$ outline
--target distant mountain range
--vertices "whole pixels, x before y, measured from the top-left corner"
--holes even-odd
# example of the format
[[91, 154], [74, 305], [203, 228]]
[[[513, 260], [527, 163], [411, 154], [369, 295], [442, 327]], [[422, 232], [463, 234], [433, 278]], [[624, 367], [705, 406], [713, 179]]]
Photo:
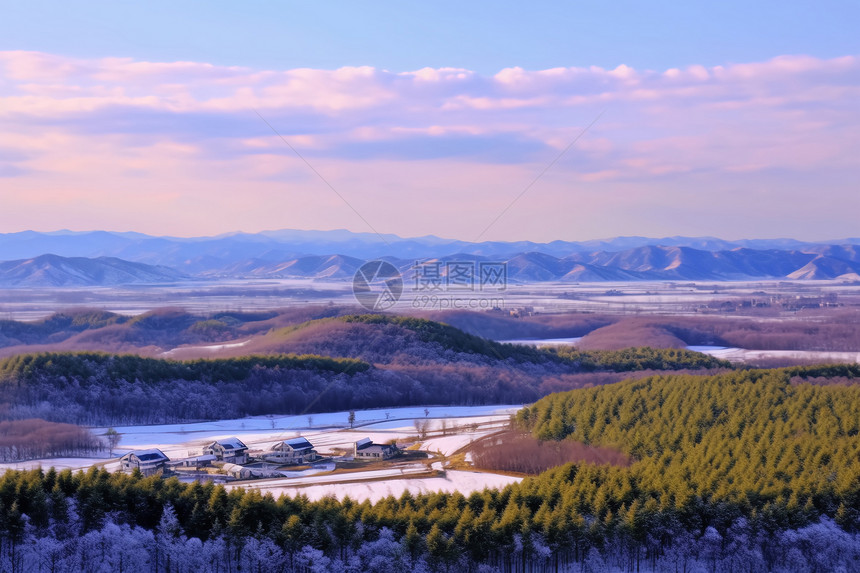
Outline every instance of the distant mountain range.
[[764, 278], [795, 279], [860, 279], [860, 239], [854, 238], [813, 244], [789, 239], [728, 241], [710, 237], [672, 237], [666, 238], [622, 237], [598, 241], [537, 243], [527, 242], [487, 242], [475, 243], [447, 240], [432, 236], [404, 239], [396, 236], [344, 231], [303, 231], [283, 230], [249, 234], [243, 233], [197, 238], [157, 237], [136, 233], [58, 231], [51, 233], [28, 231], [0, 235], [0, 271], [0, 286], [83, 286], [173, 282], [194, 278], [287, 278], [350, 279], [362, 262], [380, 257], [390, 261], [410, 279], [416, 260], [438, 260], [443, 274], [447, 262], [506, 262], [509, 280], [519, 282], [567, 281], [572, 282], [649, 280], [736, 280]]

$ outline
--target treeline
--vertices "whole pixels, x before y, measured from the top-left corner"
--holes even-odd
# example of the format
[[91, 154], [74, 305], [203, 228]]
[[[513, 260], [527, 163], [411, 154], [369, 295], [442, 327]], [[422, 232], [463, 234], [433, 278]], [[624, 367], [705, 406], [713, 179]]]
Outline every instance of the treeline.
[[[421, 341], [455, 353], [477, 355], [500, 361], [526, 362], [535, 364], [560, 363], [577, 372], [609, 371], [622, 372], [645, 370], [670, 370], [732, 368], [731, 363], [700, 353], [684, 349], [643, 347], [618, 350], [600, 350], [580, 351], [572, 346], [544, 348], [500, 343], [467, 333], [446, 324], [419, 318], [389, 315], [349, 315], [330, 320], [342, 322], [385, 326], [396, 326], [416, 334]], [[388, 347], [387, 352], [391, 353], [393, 349]], [[355, 348], [360, 352], [366, 348]]]
[[[32, 355], [19, 355], [0, 361], [0, 402], [5, 404], [3, 415], [6, 419], [42, 418], [52, 421], [88, 425], [144, 424], [230, 418], [258, 414], [297, 414], [314, 405], [316, 411], [374, 407], [374, 400], [391, 401], [389, 389], [385, 388], [386, 377], [368, 374], [371, 365], [357, 360], [310, 356], [258, 356], [186, 362], [97, 353], [45, 353]], [[393, 397], [400, 397], [395, 384]]]
[[394, 406], [427, 398], [427, 392], [413, 380], [376, 371], [336, 372], [329, 369], [317, 369], [268, 367], [264, 363], [249, 370], [245, 378], [196, 379], [183, 377], [156, 379], [146, 382], [134, 376], [113, 378], [100, 368], [92, 376], [52, 375], [34, 371], [28, 375], [25, 382], [10, 380], [0, 387], [0, 395], [6, 404], [4, 417], [13, 419], [34, 417], [86, 425], [126, 425], [234, 418], [250, 415], [283, 414]]
[[363, 315], [348, 315], [335, 319], [343, 322], [379, 325], [393, 325], [415, 333], [422, 342], [438, 345], [444, 349], [462, 353], [482, 355], [495, 360], [511, 359], [523, 362], [541, 363], [556, 359], [553, 354], [534, 347], [500, 343], [467, 333], [450, 325], [425, 319], [405, 316], [370, 314]]
[[[486, 490], [466, 497], [458, 493], [389, 497], [375, 504], [327, 498], [312, 503], [303, 497], [275, 499], [256, 490], [227, 490], [222, 486], [106, 472], [98, 469], [78, 473], [49, 471], [9, 472], [0, 477], [0, 567], [4, 571], [143, 571], [182, 572], [203, 571], [352, 572], [436, 571], [455, 572], [638, 571], [856, 571], [860, 561], [860, 538], [856, 524], [805, 512], [793, 519], [785, 501], [765, 508], [758, 504], [731, 520], [729, 508], [698, 499], [636, 503], [638, 491], [606, 466], [568, 465], [501, 490]], [[579, 495], [591, 480], [631, 500], [597, 519], [598, 510]]]
[[153, 384], [169, 379], [236, 382], [246, 379], [257, 368], [293, 370], [298, 369], [337, 373], [362, 372], [369, 369], [370, 365], [359, 360], [308, 355], [246, 356], [237, 358], [183, 361], [145, 358], [134, 355], [116, 355], [104, 353], [83, 352], [79, 353], [47, 353], [18, 355], [0, 360], [0, 384], [30, 382], [40, 376], [90, 379], [99, 376], [112, 380], [135, 380], [145, 384]]
[[646, 370], [671, 370], [733, 368], [731, 363], [705, 354], [684, 349], [639, 347], [619, 350], [603, 350], [581, 351], [572, 346], [548, 349], [583, 372], [604, 371], [626, 372]]
[[97, 438], [87, 429], [70, 424], [48, 422], [41, 419], [26, 419], [0, 422], [0, 461], [11, 462], [32, 459], [67, 456], [85, 456], [104, 451], [105, 447], [103, 442]]
[[[600, 372], [643, 372], [641, 368], [657, 367], [661, 369], [725, 367], [723, 362], [687, 351], [638, 349], [621, 352], [581, 352], [568, 355], [511, 345], [499, 345], [507, 354], [501, 358], [440, 348], [440, 341], [410, 345], [403, 336], [386, 334], [378, 341], [368, 334], [354, 344], [364, 343], [365, 354], [376, 355], [384, 350], [391, 356], [409, 347], [409, 359], [371, 365], [364, 360], [310, 355], [263, 355], [232, 358], [182, 361], [96, 353], [50, 353], [19, 355], [0, 361], [0, 401], [3, 419], [43, 418], [51, 421], [90, 425], [144, 424], [234, 418], [249, 415], [294, 414], [351, 409], [437, 404], [531, 403], [550, 391], [618, 380], [621, 376], [599, 376]], [[434, 323], [418, 321], [418, 326], [436, 333]], [[318, 341], [310, 347], [324, 351], [334, 350]], [[372, 332], [392, 328], [402, 330], [399, 326], [387, 325]], [[525, 360], [534, 354], [538, 361]]]
[[95, 309], [70, 310], [56, 313], [41, 320], [29, 322], [6, 320], [0, 320], [0, 347], [40, 344], [62, 345], [65, 341], [77, 341], [101, 346], [105, 349], [114, 348], [118, 344], [127, 344], [140, 347], [152, 345], [174, 347], [179, 345], [229, 340], [247, 334], [246, 328], [253, 332], [255, 324], [265, 332], [269, 327], [266, 322], [279, 316], [288, 321], [297, 313], [301, 318], [305, 313], [293, 311], [244, 313], [238, 312], [219, 312], [206, 316], [194, 315], [175, 308], [161, 308], [135, 316], [122, 315]]
[[470, 363], [485, 365], [507, 363], [513, 366], [524, 364], [541, 364], [550, 369], [553, 365], [564, 369], [563, 361], [553, 354], [534, 347], [499, 343], [472, 335], [445, 324], [417, 318], [372, 314], [368, 315], [351, 315], [313, 320], [274, 331], [249, 343], [243, 350], [249, 349], [256, 352], [308, 353], [357, 358], [376, 364], [430, 364]]
[[83, 311], [66, 313], [64, 312], [56, 313], [42, 320], [34, 322], [25, 322], [9, 320], [0, 320], [0, 347], [24, 344], [42, 344], [51, 339], [64, 339], [89, 329], [96, 329], [127, 322], [129, 317], [99, 310], [85, 310]]
[[117, 425], [178, 422], [197, 420], [238, 418], [248, 415], [289, 414], [429, 404], [455, 404], [514, 403], [539, 399], [538, 387], [543, 367], [519, 369], [503, 364], [497, 367], [468, 364], [375, 368], [361, 361], [311, 357], [269, 356], [184, 362], [98, 354], [46, 354], [19, 356], [0, 363], [0, 400], [3, 418], [16, 419], [39, 417], [53, 421], [90, 425]]
[[[860, 350], [860, 311], [855, 308], [842, 308], [823, 311], [811, 311], [800, 319], [715, 321], [710, 328], [726, 345], [750, 349], [783, 350], [856, 351]], [[691, 324], [696, 325], [695, 319], [687, 319]]]

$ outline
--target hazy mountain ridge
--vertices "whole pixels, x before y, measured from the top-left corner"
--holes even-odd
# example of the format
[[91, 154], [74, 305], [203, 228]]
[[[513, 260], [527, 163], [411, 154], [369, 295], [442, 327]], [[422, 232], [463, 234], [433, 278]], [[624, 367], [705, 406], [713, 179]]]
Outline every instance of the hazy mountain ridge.
[[535, 243], [527, 242], [494, 242], [472, 243], [429, 237], [406, 239], [387, 234], [384, 239], [374, 234], [343, 231], [298, 231], [282, 230], [254, 234], [240, 233], [211, 237], [189, 238], [155, 237], [134, 233], [88, 232], [22, 233], [0, 234], [0, 271], [0, 286], [102, 286], [177, 281], [193, 276], [201, 278], [301, 278], [349, 280], [364, 261], [382, 257], [399, 267], [406, 281], [414, 276], [416, 261], [437, 261], [444, 276], [447, 262], [506, 262], [509, 281], [525, 283], [554, 281], [573, 282], [661, 280], [821, 279], [854, 278], [860, 274], [860, 239], [846, 239], [836, 244], [805, 243], [789, 239], [727, 241], [710, 237], [649, 239], [641, 237], [620, 237], [603, 241]]
[[79, 287], [84, 286], [109, 286], [125, 284], [142, 284], [179, 281], [190, 277], [171, 268], [132, 262], [113, 257], [86, 258], [82, 257], [63, 257], [51, 254], [45, 254], [31, 259], [0, 262], [0, 286], [22, 287], [29, 286]]
[[314, 278], [351, 279], [357, 270], [365, 261], [361, 259], [340, 255], [312, 255], [293, 259], [275, 262], [259, 259], [251, 259], [242, 261], [223, 267], [201, 273], [201, 276], [215, 277], [224, 276], [238, 276], [260, 278]]
[[74, 256], [91, 257], [112, 256], [132, 261], [180, 267], [201, 258], [214, 257], [229, 262], [257, 258], [274, 262], [303, 256], [340, 254], [366, 260], [388, 256], [399, 258], [422, 258], [464, 254], [497, 257], [505, 255], [509, 258], [521, 253], [538, 252], [562, 258], [574, 253], [617, 252], [647, 246], [686, 247], [707, 251], [721, 251], [743, 248], [758, 250], [802, 250], [819, 249], [837, 245], [860, 247], [860, 237], [816, 242], [805, 242], [792, 239], [751, 239], [730, 241], [712, 237], [618, 237], [602, 240], [574, 241], [553, 241], [548, 243], [488, 241], [477, 243], [429, 236], [413, 238], [402, 238], [392, 234], [354, 233], [346, 230], [310, 231], [286, 229], [256, 233], [232, 233], [209, 237], [180, 238], [151, 236], [139, 233], [99, 231], [75, 232], [68, 231], [46, 232], [28, 231], [0, 234], [0, 260], [25, 259], [48, 253], [69, 257]]

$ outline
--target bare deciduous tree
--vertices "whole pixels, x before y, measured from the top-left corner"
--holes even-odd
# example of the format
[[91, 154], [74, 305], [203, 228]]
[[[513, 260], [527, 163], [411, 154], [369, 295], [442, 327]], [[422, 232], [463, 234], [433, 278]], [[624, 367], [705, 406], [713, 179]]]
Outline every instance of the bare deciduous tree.
[[427, 434], [429, 427], [429, 420], [415, 419], [413, 423], [416, 430], [418, 434], [421, 439], [426, 439]]
[[109, 457], [112, 457], [112, 453], [113, 451], [119, 443], [121, 436], [113, 427], [109, 427], [104, 434], [107, 441], [109, 452]]

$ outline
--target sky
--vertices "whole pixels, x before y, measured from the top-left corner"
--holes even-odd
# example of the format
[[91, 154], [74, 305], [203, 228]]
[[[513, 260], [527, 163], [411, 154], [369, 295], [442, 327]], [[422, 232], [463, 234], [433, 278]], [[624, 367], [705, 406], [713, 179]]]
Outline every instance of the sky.
[[161, 2], [35, 2], [6, 4], [0, 24], [0, 232], [104, 229], [183, 237], [288, 228], [393, 233], [406, 237], [432, 235], [465, 240], [583, 240], [616, 236], [716, 236], [728, 239], [787, 237], [813, 241], [860, 236], [856, 214], [860, 212], [860, 41], [856, 32], [860, 3], [854, 1], [722, 3], [639, 2], [342, 2], [309, 3]]

